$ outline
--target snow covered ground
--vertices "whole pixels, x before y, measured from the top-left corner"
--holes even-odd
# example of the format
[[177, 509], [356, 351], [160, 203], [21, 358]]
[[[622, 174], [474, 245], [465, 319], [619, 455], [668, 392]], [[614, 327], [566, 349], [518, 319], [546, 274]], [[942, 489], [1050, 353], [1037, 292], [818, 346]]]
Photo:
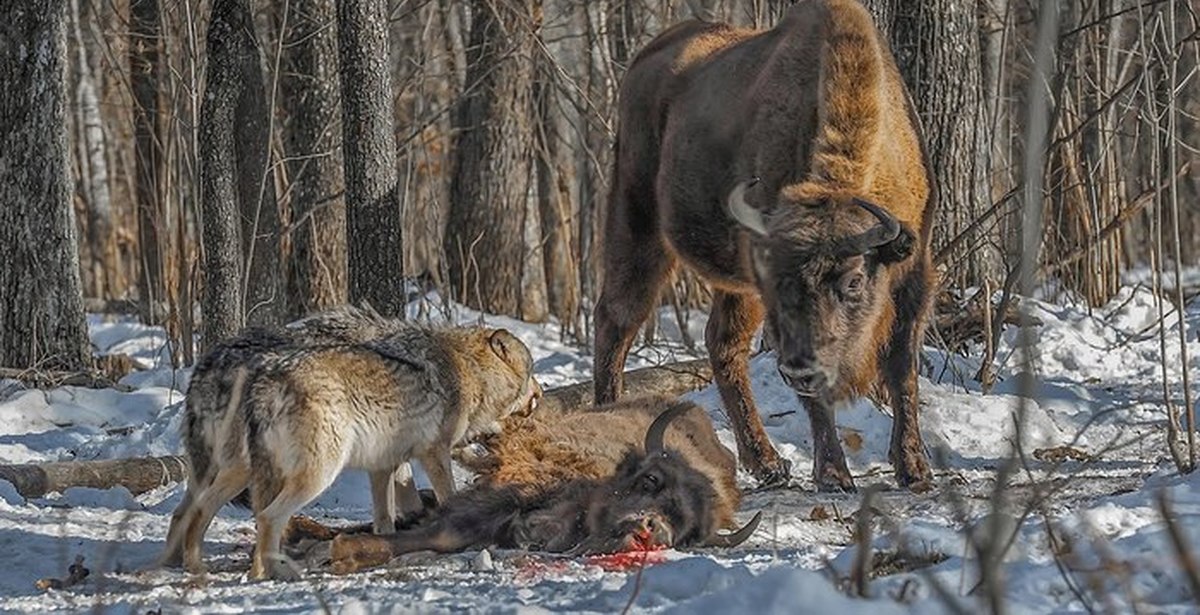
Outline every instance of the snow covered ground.
[[[870, 583], [867, 598], [851, 598], [848, 581], [857, 551], [853, 534], [862, 496], [813, 493], [809, 428], [803, 409], [777, 375], [771, 353], [752, 359], [752, 381], [769, 434], [793, 465], [794, 483], [789, 489], [747, 493], [742, 518], [761, 508], [766, 514], [757, 535], [735, 551], [668, 552], [664, 561], [637, 571], [608, 571], [588, 560], [508, 552], [408, 556], [400, 566], [344, 577], [311, 575], [295, 583], [245, 581], [254, 526], [245, 511], [225, 507], [206, 537], [206, 559], [212, 572], [201, 580], [178, 571], [147, 569], [161, 550], [169, 515], [182, 496], [181, 485], [169, 485], [135, 498], [124, 490], [74, 490], [27, 502], [8, 483], [0, 482], [0, 611], [19, 612], [82, 611], [102, 607], [108, 612], [452, 612], [618, 612], [627, 607], [647, 612], [864, 613], [953, 612], [946, 601], [957, 600], [977, 611], [980, 559], [966, 536], [1014, 538], [1000, 565], [1009, 609], [1015, 613], [1126, 611], [1184, 613], [1196, 610], [1155, 501], [1161, 492], [1169, 498], [1188, 543], [1200, 545], [1200, 476], [1179, 477], [1166, 457], [1158, 312], [1150, 292], [1132, 285], [1101, 310], [1029, 302], [1038, 330], [1037, 379], [1019, 441], [1026, 460], [1010, 476], [1001, 513], [989, 516], [997, 473], [1016, 441], [1013, 426], [1020, 400], [1015, 372], [1015, 330], [1006, 331], [998, 353], [1000, 382], [985, 396], [972, 379], [980, 364], [978, 348], [962, 358], [927, 348], [921, 395], [925, 438], [938, 463], [936, 490], [917, 496], [894, 488], [886, 455], [891, 419], [865, 400], [839, 412], [837, 422], [858, 486], [883, 485], [874, 506], [871, 548], [884, 574]], [[180, 410], [189, 372], [170, 370], [163, 332], [125, 320], [92, 316], [88, 321], [97, 352], [130, 354], [142, 369], [124, 379], [133, 392], [64, 387], [48, 391], [28, 390], [13, 381], [0, 381], [0, 463], [177, 454]], [[485, 316], [487, 323], [509, 327], [531, 347], [542, 384], [548, 388], [591, 378], [589, 352], [562, 340], [555, 325], [536, 326]], [[350, 472], [306, 512], [332, 522], [370, 518], [365, 477]], [[664, 313], [658, 335], [671, 340], [635, 350], [630, 368], [688, 358], [672, 315]], [[1167, 314], [1166, 362], [1173, 400], [1182, 406], [1178, 317]], [[33, 583], [41, 577], [65, 577], [68, 564], [81, 554], [92, 573], [84, 584], [65, 590], [40, 591]], [[713, 387], [690, 395], [709, 410], [723, 441], [732, 448], [734, 440]], [[1067, 446], [1092, 458], [1044, 462], [1044, 449]], [[695, 315], [687, 327], [692, 339], [703, 340], [703, 316]], [[1193, 341], [1200, 309], [1189, 309], [1185, 319]], [[482, 316], [456, 308], [456, 320], [477, 323]], [[1200, 343], [1188, 341], [1189, 360], [1200, 361]]]

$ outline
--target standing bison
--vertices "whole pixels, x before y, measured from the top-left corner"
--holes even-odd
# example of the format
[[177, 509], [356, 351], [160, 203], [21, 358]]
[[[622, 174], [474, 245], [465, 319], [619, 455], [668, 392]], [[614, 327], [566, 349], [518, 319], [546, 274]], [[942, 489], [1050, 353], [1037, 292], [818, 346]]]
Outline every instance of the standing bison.
[[634, 60], [621, 86], [614, 184], [607, 215], [603, 286], [596, 317], [595, 393], [597, 404], [612, 401], [621, 392], [624, 361], [637, 330], [653, 309], [661, 285], [680, 259], [709, 281], [715, 291], [705, 339], [721, 396], [735, 430], [741, 462], [763, 485], [786, 482], [791, 466], [771, 446], [752, 398], [747, 371], [751, 338], [766, 316], [765, 337], [777, 353], [780, 373], [808, 407], [814, 442], [814, 478], [820, 490], [854, 490], [835, 428], [832, 411], [839, 403], [868, 393], [876, 383], [895, 411], [890, 453], [899, 484], [916, 489], [928, 487], [931, 476], [918, 426], [917, 359], [935, 278], [929, 255], [932, 214], [932, 182], [913, 109], [890, 52], [866, 10], [854, 0], [809, 0], [798, 3], [773, 30], [757, 31], [691, 20], [658, 35]]

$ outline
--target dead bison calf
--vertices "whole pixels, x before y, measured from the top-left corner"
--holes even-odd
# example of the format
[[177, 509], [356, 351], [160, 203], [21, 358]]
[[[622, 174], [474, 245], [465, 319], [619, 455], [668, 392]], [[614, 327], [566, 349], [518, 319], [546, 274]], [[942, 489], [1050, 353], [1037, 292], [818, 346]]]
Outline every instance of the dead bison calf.
[[776, 351], [781, 375], [807, 405], [814, 436], [814, 478], [820, 490], [850, 490], [854, 488], [834, 426], [833, 407], [879, 387], [895, 411], [890, 454], [900, 485], [925, 488], [931, 476], [918, 426], [917, 359], [935, 278], [929, 254], [933, 210], [932, 183], [914, 112], [890, 51], [864, 7], [854, 0], [807, 0], [796, 4], [772, 30], [758, 31], [693, 20], [671, 28], [649, 43], [631, 63], [621, 86], [613, 188], [607, 210], [603, 288], [596, 308], [595, 395], [598, 404], [617, 398], [626, 356], [640, 325], [650, 315], [662, 284], [679, 261], [705, 277], [715, 289], [705, 339], [724, 406], [734, 427], [741, 462], [764, 484], [786, 482], [791, 469], [769, 442], [751, 394], [746, 361], [753, 335], [765, 318], [764, 335]]
[[[731, 527], [740, 496], [734, 483], [735, 466], [731, 453], [719, 443], [703, 410], [694, 404], [654, 398], [586, 412], [539, 419], [532, 431], [508, 430], [490, 447], [495, 458], [475, 488], [451, 497], [424, 525], [391, 536], [341, 535], [334, 540], [331, 551], [333, 570], [348, 572], [383, 563], [397, 554], [425, 550], [452, 552], [491, 546], [561, 553], [589, 554], [703, 545], [734, 546], [746, 540], [758, 525], [760, 514], [733, 534], [721, 534], [717, 530]], [[630, 443], [628, 427], [653, 410], [656, 417], [645, 426], [642, 445]], [[604, 423], [618, 430], [598, 435], [607, 441], [588, 439], [587, 432]], [[686, 423], [667, 437], [668, 425], [686, 414]]]

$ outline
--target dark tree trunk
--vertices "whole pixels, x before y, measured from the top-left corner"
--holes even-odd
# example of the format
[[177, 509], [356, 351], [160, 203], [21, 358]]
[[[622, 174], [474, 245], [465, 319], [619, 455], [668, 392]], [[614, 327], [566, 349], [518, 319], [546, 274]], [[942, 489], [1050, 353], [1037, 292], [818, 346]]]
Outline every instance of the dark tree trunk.
[[162, 134], [158, 108], [160, 62], [159, 58], [160, 32], [159, 0], [130, 0], [130, 41], [129, 48], [130, 80], [134, 101], [135, 170], [139, 251], [140, 260], [139, 297], [143, 320], [149, 323], [158, 323], [164, 315], [159, 308], [165, 298], [165, 291], [162, 256], [162, 244], [165, 220], [162, 206], [160, 177], [163, 169]]
[[242, 83], [240, 59], [245, 53], [246, 36], [242, 32], [253, 26], [244, 0], [214, 0], [208, 31], [206, 87], [200, 112], [199, 136], [203, 247], [204, 291], [202, 302], [203, 328], [202, 348], [206, 349], [238, 332], [244, 325], [242, 284], [243, 258], [237, 187], [236, 116]]
[[[937, 186], [938, 201], [934, 235], [935, 253], [961, 233], [991, 205], [986, 166], [989, 144], [987, 137], [982, 74], [983, 62], [976, 0], [869, 0], [865, 3], [870, 7], [881, 29], [888, 38], [919, 115]], [[990, 229], [993, 225], [983, 224], [945, 259], [951, 282], [962, 287], [981, 286], [985, 277], [1000, 278], [998, 246], [1002, 243]]]
[[346, 302], [346, 221], [342, 159], [340, 142], [336, 15], [334, 0], [299, 0], [292, 3], [284, 54], [285, 68], [281, 77], [284, 102], [288, 111], [288, 121], [284, 132], [291, 186], [289, 194], [291, 213], [291, 254], [288, 271], [288, 304], [294, 317]]
[[0, 273], [0, 366], [79, 369], [89, 365], [90, 347], [84, 318], [75, 221], [72, 203], [66, 125], [66, 4], [60, 0], [28, 0], [11, 7], [0, 21], [0, 116], [5, 122], [0, 137], [0, 199], [0, 251], [5, 261]]
[[235, 144], [238, 201], [242, 219], [243, 283], [245, 319], [248, 325], [278, 325], [286, 311], [284, 278], [279, 245], [279, 215], [270, 155], [271, 129], [259, 43], [253, 25], [249, 0], [242, 0], [237, 10], [246, 13], [245, 26], [234, 29], [231, 33], [237, 40], [230, 48], [235, 51], [240, 80], [240, 87], [235, 115]]
[[520, 317], [529, 306], [522, 304], [523, 270], [527, 249], [538, 249], [523, 242], [531, 167], [532, 121], [532, 62], [537, 24], [534, 1], [526, 0], [506, 0], [502, 2], [478, 1], [474, 5], [468, 54], [467, 90], [458, 103], [454, 123], [456, 132], [449, 220], [444, 244], [454, 299], [478, 309]]
[[389, 70], [388, 5], [384, 0], [342, 0], [337, 3], [337, 29], [343, 108], [343, 150], [346, 191], [346, 236], [348, 247], [348, 288], [350, 301], [357, 304], [365, 300], [384, 315], [401, 316], [404, 309], [403, 259], [401, 229], [402, 216], [399, 200], [394, 133], [391, 75]]

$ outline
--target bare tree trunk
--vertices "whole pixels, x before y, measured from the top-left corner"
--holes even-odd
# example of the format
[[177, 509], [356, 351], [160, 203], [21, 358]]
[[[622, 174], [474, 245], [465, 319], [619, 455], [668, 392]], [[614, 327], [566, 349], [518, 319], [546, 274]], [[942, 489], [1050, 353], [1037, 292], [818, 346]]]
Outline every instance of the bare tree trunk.
[[444, 244], [454, 299], [481, 310], [520, 317], [530, 305], [522, 297], [524, 266], [528, 251], [539, 247], [525, 245], [532, 139], [532, 53], [540, 11], [533, 0], [507, 0], [496, 2], [481, 0], [474, 3], [468, 58], [467, 90], [455, 111], [456, 138], [449, 220]]
[[286, 311], [284, 279], [279, 244], [279, 213], [271, 164], [271, 117], [268, 107], [259, 42], [253, 24], [250, 0], [244, 0], [238, 9], [248, 14], [245, 27], [235, 29], [232, 34], [239, 39], [235, 45], [240, 81], [240, 88], [235, 115], [235, 144], [238, 200], [242, 221], [243, 279], [243, 295], [246, 325], [278, 325]]
[[534, 99], [537, 115], [537, 123], [535, 136], [538, 197], [548, 304], [549, 309], [567, 331], [578, 330], [577, 314], [579, 303], [578, 269], [574, 249], [570, 192], [568, 186], [567, 167], [572, 161], [563, 157], [560, 145], [561, 112], [556, 105], [555, 78], [548, 58], [539, 57], [540, 75], [535, 84]]
[[366, 301], [386, 316], [402, 316], [404, 311], [403, 253], [401, 232], [402, 216], [398, 190], [388, 32], [387, 3], [383, 0], [343, 0], [337, 3], [337, 29], [343, 108], [343, 149], [346, 197], [349, 297], [355, 303]]
[[75, 43], [78, 80], [75, 101], [79, 120], [78, 137], [80, 144], [80, 170], [87, 200], [88, 230], [90, 296], [103, 298], [108, 296], [109, 286], [106, 275], [115, 260], [114, 246], [112, 245], [113, 215], [109, 184], [105, 138], [92, 67], [88, 57], [89, 47], [85, 42], [82, 32], [79, 0], [71, 0], [71, 34]]
[[[579, 261], [582, 267], [580, 278], [581, 293], [588, 305], [594, 304], [599, 289], [598, 266], [603, 238], [599, 235], [604, 227], [603, 210], [598, 204], [606, 197], [607, 180], [611, 167], [612, 134], [605, 129], [604, 119], [616, 117], [616, 84], [610, 69], [617, 62], [627, 60], [625, 55], [630, 52], [623, 36], [614, 38], [606, 35], [609, 0], [599, 0], [593, 3], [581, 3], [577, 5], [577, 16], [586, 35], [585, 67], [586, 87], [585, 97], [587, 102], [579, 105], [581, 109], [579, 122], [582, 127], [579, 147], [576, 148], [579, 210]], [[618, 55], [615, 62], [609, 53], [610, 43], [617, 45]], [[584, 330], [590, 332], [592, 328], [586, 321]], [[585, 313], [585, 321], [591, 313]]]
[[136, 196], [138, 205], [138, 241], [140, 256], [139, 298], [141, 302], [142, 317], [145, 322], [158, 323], [163, 316], [158, 307], [165, 298], [162, 239], [165, 219], [162, 206], [160, 177], [163, 169], [162, 134], [158, 108], [160, 81], [159, 51], [160, 41], [159, 0], [130, 0], [130, 43], [129, 48], [130, 80], [134, 98]]
[[214, 0], [208, 31], [207, 50], [208, 54], [206, 87], [201, 107], [199, 133], [201, 196], [203, 227], [204, 294], [202, 301], [203, 327], [202, 348], [207, 349], [242, 330], [244, 322], [242, 284], [243, 258], [237, 187], [236, 118], [242, 84], [240, 58], [244, 56], [245, 30], [253, 27], [245, 0]]
[[347, 302], [346, 221], [342, 157], [340, 147], [340, 101], [338, 87], [336, 12], [334, 0], [298, 0], [293, 3], [286, 42], [282, 80], [283, 100], [288, 109], [289, 120], [285, 132], [290, 181], [291, 233], [292, 250], [288, 277], [291, 314], [297, 316]]
[[6, 261], [0, 270], [0, 366], [80, 369], [90, 364], [90, 347], [84, 318], [74, 211], [72, 205], [66, 125], [66, 5], [60, 0], [28, 0], [9, 9], [0, 22], [0, 113], [7, 123], [0, 136], [0, 192], [0, 251]]

